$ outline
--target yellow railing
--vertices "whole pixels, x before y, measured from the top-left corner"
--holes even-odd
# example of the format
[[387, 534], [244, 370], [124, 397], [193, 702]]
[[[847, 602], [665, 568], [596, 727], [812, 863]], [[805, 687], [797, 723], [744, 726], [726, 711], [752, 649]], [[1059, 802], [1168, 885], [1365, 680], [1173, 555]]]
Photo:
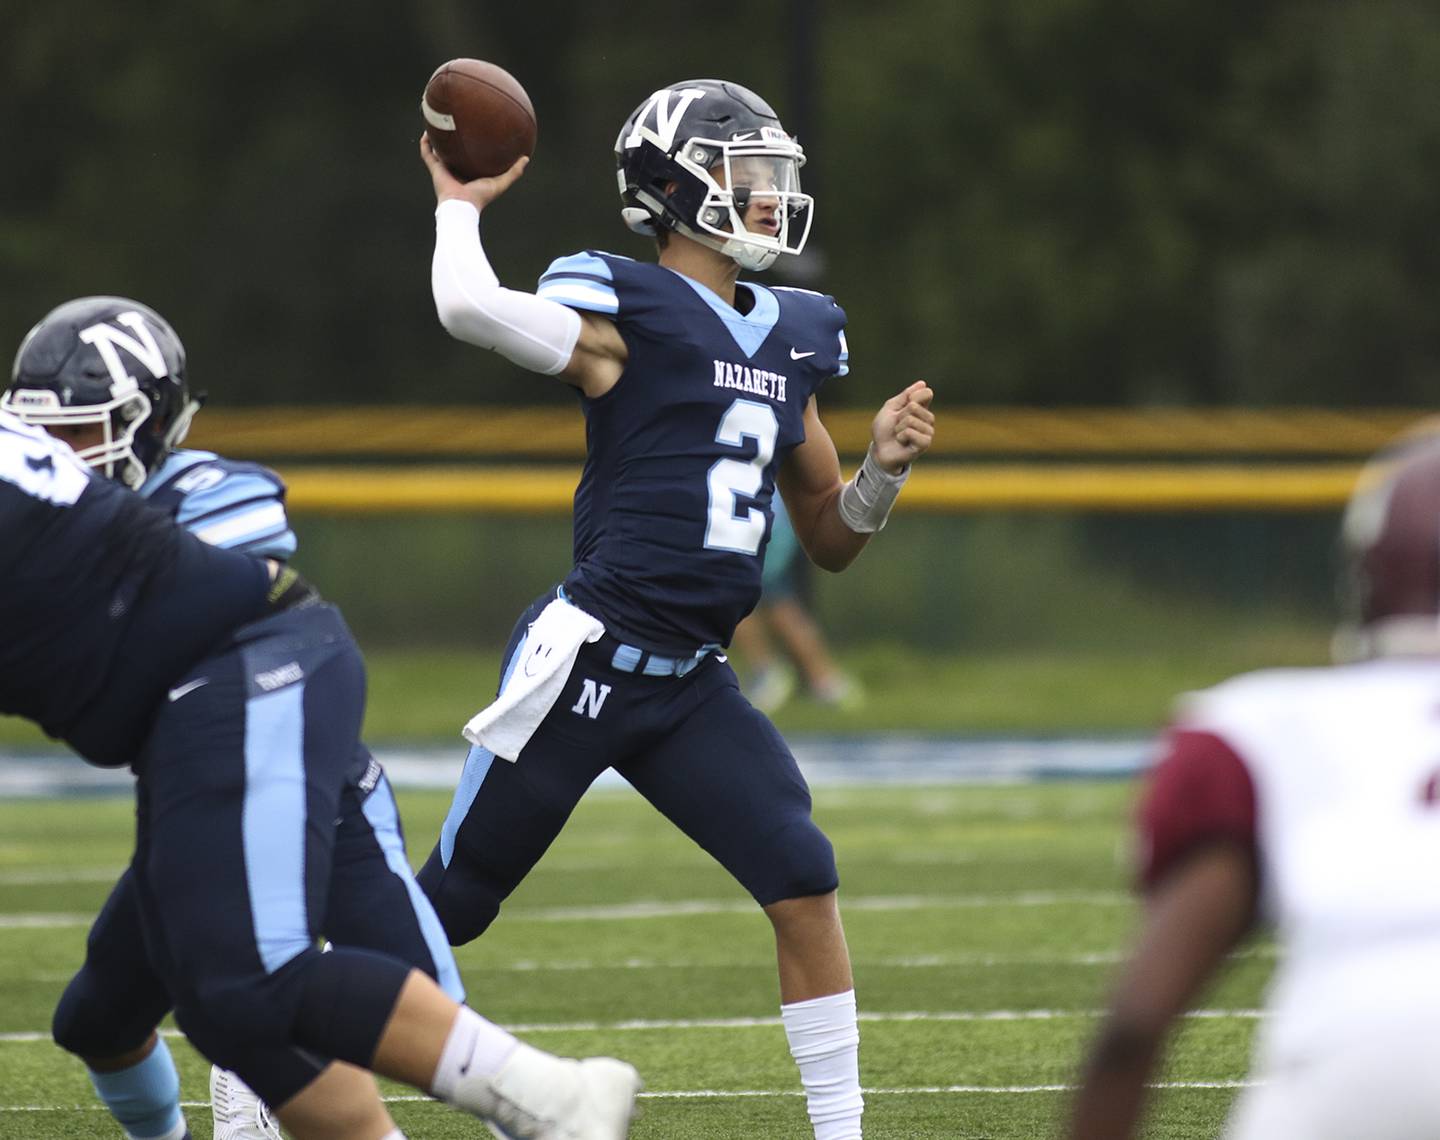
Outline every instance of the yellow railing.
[[[974, 465], [927, 463], [918, 466], [897, 508], [902, 512], [957, 513], [983, 511], [1095, 510], [1100, 511], [1329, 510], [1342, 504], [1352, 488], [1359, 465], [1344, 463], [1265, 467], [1256, 465]], [[289, 503], [297, 511], [369, 514], [429, 512], [569, 513], [580, 467], [532, 466], [315, 467], [283, 464], [278, 468], [290, 487]]]
[[[1333, 510], [1347, 498], [1362, 460], [1426, 418], [1419, 409], [1148, 410], [963, 408], [945, 413], [934, 450], [917, 469], [901, 501], [901, 512], [1089, 510], [1098, 511]], [[273, 463], [290, 485], [290, 504], [298, 511], [363, 514], [429, 512], [569, 513], [583, 455], [583, 421], [574, 407], [493, 408], [470, 406], [446, 408], [396, 407], [318, 409], [205, 410], [188, 444]], [[847, 463], [864, 451], [872, 413], [839, 411], [824, 417]], [[376, 457], [408, 462], [375, 467]], [[342, 457], [357, 461], [352, 465], [328, 465]]]
[[[1423, 409], [1109, 409], [943, 408], [933, 457], [1057, 455], [1069, 457], [1120, 456], [1366, 456], [1429, 414]], [[462, 458], [496, 460], [521, 457], [537, 459], [580, 458], [584, 452], [583, 420], [575, 406], [493, 407], [472, 405], [450, 407], [412, 406], [317, 408], [206, 409], [197, 420], [190, 443], [238, 456]], [[842, 455], [860, 455], [868, 442], [872, 412], [845, 409], [821, 413]]]

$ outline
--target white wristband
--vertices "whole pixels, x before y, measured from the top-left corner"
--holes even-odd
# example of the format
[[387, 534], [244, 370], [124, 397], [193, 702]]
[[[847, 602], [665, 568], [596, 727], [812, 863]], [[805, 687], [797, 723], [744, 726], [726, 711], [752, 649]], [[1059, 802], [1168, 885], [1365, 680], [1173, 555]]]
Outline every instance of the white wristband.
[[886, 472], [874, 458], [873, 447], [867, 454], [856, 474], [842, 489], [837, 503], [843, 522], [853, 531], [866, 534], [876, 532], [884, 527], [896, 499], [910, 472], [909, 464], [898, 475]]

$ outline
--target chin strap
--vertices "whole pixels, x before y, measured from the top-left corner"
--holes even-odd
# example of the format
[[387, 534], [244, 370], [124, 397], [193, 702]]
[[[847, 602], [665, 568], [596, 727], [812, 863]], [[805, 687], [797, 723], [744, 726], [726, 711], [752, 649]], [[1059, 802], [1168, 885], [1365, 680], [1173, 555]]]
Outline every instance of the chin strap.
[[[765, 249], [695, 230], [688, 226], [677, 224], [676, 231], [695, 241], [729, 257], [747, 271], [756, 272], [768, 269], [778, 257], [781, 251], [774, 249]], [[646, 237], [655, 237], [659, 228], [651, 212], [641, 207], [624, 207], [621, 211], [622, 219], [631, 231]]]

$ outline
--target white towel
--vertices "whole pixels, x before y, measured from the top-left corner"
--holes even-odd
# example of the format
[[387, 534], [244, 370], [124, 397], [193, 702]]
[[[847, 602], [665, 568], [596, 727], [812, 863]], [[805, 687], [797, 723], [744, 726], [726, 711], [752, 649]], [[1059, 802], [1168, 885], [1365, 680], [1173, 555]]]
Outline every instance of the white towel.
[[603, 622], [563, 599], [551, 601], [530, 626], [503, 689], [495, 701], [472, 718], [463, 729], [463, 737], [505, 759], [514, 762], [529, 739], [551, 709], [565, 685], [582, 644], [597, 641], [604, 632]]

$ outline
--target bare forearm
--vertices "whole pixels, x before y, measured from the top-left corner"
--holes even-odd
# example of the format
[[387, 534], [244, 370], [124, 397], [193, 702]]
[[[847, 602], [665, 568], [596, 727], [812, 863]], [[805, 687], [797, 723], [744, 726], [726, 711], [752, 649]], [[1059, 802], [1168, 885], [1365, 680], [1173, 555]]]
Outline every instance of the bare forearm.
[[1161, 1040], [1158, 1035], [1124, 1025], [1112, 1019], [1104, 1028], [1092, 1052], [1075, 1099], [1067, 1140], [1129, 1140], [1134, 1136], [1145, 1105], [1147, 1082], [1156, 1062]]
[[840, 492], [838, 488], [815, 512], [813, 524], [802, 539], [806, 552], [815, 565], [826, 571], [838, 572], [847, 568], [867, 545], [871, 537], [870, 533], [858, 533], [847, 525], [841, 515], [838, 504]]

